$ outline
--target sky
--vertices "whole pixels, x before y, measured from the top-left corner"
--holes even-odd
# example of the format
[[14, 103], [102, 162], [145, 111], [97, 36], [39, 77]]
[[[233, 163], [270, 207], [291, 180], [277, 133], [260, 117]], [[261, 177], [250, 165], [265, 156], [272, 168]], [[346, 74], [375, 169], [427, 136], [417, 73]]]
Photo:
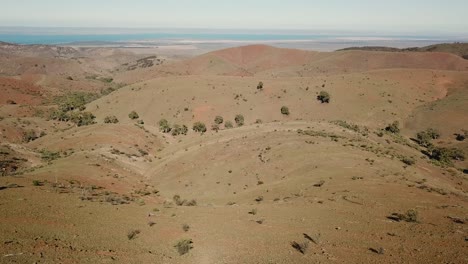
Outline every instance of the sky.
[[370, 32], [395, 33], [417, 32], [422, 33], [468, 33], [468, 0], [301, 0], [141, 0], [0, 0], [0, 27], [97, 27], [142, 28], [198, 28], [221, 29], [280, 29], [361, 31]]

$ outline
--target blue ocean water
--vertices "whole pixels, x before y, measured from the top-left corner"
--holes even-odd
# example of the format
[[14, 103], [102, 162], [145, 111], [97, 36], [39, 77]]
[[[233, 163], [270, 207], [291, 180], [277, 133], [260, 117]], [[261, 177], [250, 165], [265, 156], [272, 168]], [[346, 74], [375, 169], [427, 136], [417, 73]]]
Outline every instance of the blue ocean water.
[[[64, 44], [84, 42], [122, 42], [160, 40], [183, 40], [206, 41], [214, 40], [247, 41], [277, 41], [300, 40], [304, 41], [311, 40], [320, 40], [335, 39], [338, 37], [353, 37], [353, 35], [347, 35], [305, 34], [272, 34], [250, 33], [243, 34], [239, 33], [234, 34], [230, 33], [226, 34], [220, 33], [145, 33], [130, 34], [128, 33], [122, 34], [33, 34], [20, 33], [18, 34], [7, 32], [9, 33], [0, 33], [0, 41], [21, 44]], [[408, 40], [426, 38], [424, 39], [437, 39], [437, 37], [429, 36], [384, 36], [389, 38], [406, 39]]]
[[313, 40], [328, 37], [323, 35], [294, 35], [272, 34], [210, 34], [205, 33], [201, 34], [193, 33], [142, 33], [138, 34], [102, 34], [54, 35], [49, 35], [35, 34], [31, 35], [27, 34], [0, 34], [0, 41], [22, 44], [62, 44], [78, 42], [119, 42], [134, 41], [157, 40], [221, 40], [244, 41], [257, 41], [280, 40]]

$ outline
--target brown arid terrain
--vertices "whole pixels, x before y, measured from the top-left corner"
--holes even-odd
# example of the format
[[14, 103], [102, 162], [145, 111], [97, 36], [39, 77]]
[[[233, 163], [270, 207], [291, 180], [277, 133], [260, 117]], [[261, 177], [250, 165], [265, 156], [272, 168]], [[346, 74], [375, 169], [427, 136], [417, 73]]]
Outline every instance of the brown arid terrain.
[[317, 52], [253, 45], [216, 51], [190, 58], [159, 54], [157, 50], [134, 52], [130, 49], [26, 46], [0, 43], [0, 238], [0, 263], [468, 263], [468, 60], [445, 50], [413, 51], [350, 50], [331, 52]]

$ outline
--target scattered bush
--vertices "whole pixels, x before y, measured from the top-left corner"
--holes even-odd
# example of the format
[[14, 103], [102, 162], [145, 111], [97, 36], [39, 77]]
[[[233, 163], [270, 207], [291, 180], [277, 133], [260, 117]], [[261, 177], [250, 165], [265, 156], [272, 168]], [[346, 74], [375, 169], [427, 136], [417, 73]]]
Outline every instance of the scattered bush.
[[385, 129], [387, 131], [394, 134], [398, 134], [400, 132], [399, 123], [398, 121], [394, 121], [394, 122], [388, 125]]
[[330, 96], [328, 92], [324, 91], [320, 91], [319, 95], [317, 96], [317, 100], [318, 100], [322, 103], [329, 103], [330, 101]]
[[465, 154], [461, 149], [453, 148], [433, 147], [429, 149], [430, 154], [430, 158], [438, 161], [442, 163], [448, 165], [452, 165], [452, 160], [456, 160], [461, 161], [465, 160]]
[[206, 126], [204, 123], [200, 122], [195, 122], [193, 125], [193, 129], [195, 132], [199, 132], [203, 133], [207, 131]]
[[88, 125], [95, 124], [95, 117], [92, 113], [88, 112], [72, 112], [68, 114], [69, 118], [69, 122], [70, 121], [74, 123], [78, 126], [84, 126]]
[[220, 128], [219, 129], [219, 125], [215, 123], [216, 124], [212, 124], [211, 129], [212, 130], [218, 132]]
[[119, 121], [116, 116], [106, 116], [104, 120], [104, 123], [111, 124], [115, 124], [119, 122]]
[[468, 130], [462, 130], [463, 133], [457, 133], [456, 136], [456, 140], [459, 141], [464, 141], [468, 136]]
[[183, 239], [176, 243], [176, 245], [174, 246], [177, 250], [179, 254], [179, 255], [183, 255], [189, 252], [193, 247], [193, 241], [190, 239]]
[[459, 141], [464, 141], [466, 138], [467, 137], [463, 134], [456, 134], [456, 140]]
[[281, 113], [284, 115], [289, 115], [290, 114], [289, 109], [288, 107], [284, 106], [282, 106], [281, 109]]
[[237, 116], [236, 114], [235, 121], [236, 123], [239, 127], [244, 125], [244, 116], [240, 114], [238, 114]]
[[230, 121], [226, 121], [224, 125], [226, 129], [230, 129], [233, 128], [233, 123]]
[[38, 180], [34, 180], [32, 181], [33, 185], [34, 186], [42, 186], [42, 183]]
[[197, 204], [196, 200], [194, 199], [187, 201], [189, 200], [183, 199], [183, 201], [179, 195], [174, 195], [173, 198], [174, 203], [178, 206], [196, 206]]
[[184, 230], [182, 231], [188, 232], [190, 228], [191, 227], [187, 224], [183, 224], [182, 229]]
[[414, 158], [410, 157], [405, 157], [401, 158], [401, 161], [407, 165], [409, 165], [410, 166], [415, 164], [416, 162]]
[[137, 112], [135, 111], [131, 111], [133, 112], [130, 112], [128, 116], [129, 116], [130, 119], [134, 120], [139, 118], [139, 116]]
[[440, 137], [440, 133], [436, 130], [432, 128], [429, 128], [429, 129], [417, 133], [417, 141], [419, 145], [424, 147], [428, 147], [432, 146], [431, 140], [432, 141], [433, 139], [437, 139]]
[[260, 81], [257, 86], [257, 87], [258, 90], [262, 90], [263, 88], [263, 84], [264, 86], [263, 82]]
[[168, 133], [172, 130], [169, 123], [166, 119], [161, 119], [158, 123], [160, 131], [164, 133]]
[[73, 92], [75, 93], [70, 93], [63, 96], [56, 97], [54, 100], [59, 106], [59, 109], [63, 111], [63, 112], [67, 112], [71, 111], [78, 110], [82, 111], [85, 110], [85, 105], [90, 102], [97, 99], [99, 96], [96, 94], [92, 93], [78, 92]]
[[219, 124], [218, 125], [223, 123], [224, 121], [223, 117], [219, 116], [216, 116], [214, 120], [215, 124]]
[[177, 125], [174, 125], [172, 129], [172, 133], [170, 133], [174, 136], [180, 135], [183, 134], [181, 135], [186, 135], [188, 131], [188, 127], [186, 125], [182, 125], [182, 126], [175, 124]]
[[61, 157], [60, 152], [56, 152], [50, 151], [44, 149], [40, 151], [41, 155], [41, 159], [45, 161], [52, 161], [57, 159]]
[[71, 119], [70, 118], [68, 113], [61, 110], [54, 109], [56, 110], [52, 110], [49, 115], [49, 119], [54, 120], [60, 121], [63, 122], [67, 122]]
[[23, 133], [23, 141], [26, 142], [30, 142], [35, 140], [39, 138], [38, 137], [35, 131], [33, 130], [28, 130], [24, 132]]

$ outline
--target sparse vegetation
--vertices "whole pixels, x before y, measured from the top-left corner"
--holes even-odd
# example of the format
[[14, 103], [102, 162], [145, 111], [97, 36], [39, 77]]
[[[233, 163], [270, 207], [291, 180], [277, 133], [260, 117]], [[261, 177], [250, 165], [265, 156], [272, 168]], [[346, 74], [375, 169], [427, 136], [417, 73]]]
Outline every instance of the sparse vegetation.
[[235, 116], [235, 121], [237, 125], [238, 127], [239, 125], [239, 127], [244, 125], [244, 116], [240, 114], [239, 114]]
[[200, 122], [195, 122], [193, 125], [193, 129], [196, 133], [197, 132], [203, 133], [207, 131], [206, 126], [204, 123]]
[[188, 224], [184, 224], [183, 223], [182, 228], [184, 232], [188, 232], [190, 230], [190, 226]]
[[284, 106], [282, 106], [281, 109], [281, 114], [285, 115], [289, 115], [290, 114], [289, 109], [288, 107]]
[[[171, 130], [169, 127], [169, 131], [173, 131], [170, 133], [174, 136], [181, 135], [186, 135], [188, 132], [188, 127], [184, 125], [181, 126], [177, 124], [175, 124]], [[165, 131], [167, 131], [167, 127], [164, 127], [163, 133]], [[161, 126], [160, 129], [162, 129]]]
[[230, 121], [226, 121], [224, 125], [226, 129], [230, 129], [233, 128], [233, 123]]
[[38, 180], [34, 180], [32, 181], [33, 185], [34, 186], [42, 186], [42, 182]]
[[262, 90], [264, 85], [263, 82], [260, 81], [257, 86], [257, 90]]
[[119, 122], [119, 121], [116, 116], [106, 116], [104, 120], [104, 123], [109, 124], [115, 124]]
[[178, 206], [196, 206], [197, 204], [196, 200], [194, 199], [191, 200], [181, 199], [182, 198], [178, 195], [174, 195], [173, 198], [174, 203]]
[[432, 148], [429, 148], [428, 153], [430, 158], [435, 160], [441, 164], [442, 165], [449, 165], [449, 166], [453, 165], [453, 160], [460, 161], [464, 161], [465, 159], [465, 154], [461, 149], [455, 148], [434, 147], [430, 147]]
[[86, 107], [85, 106], [86, 104], [95, 100], [100, 97], [99, 96], [98, 94], [81, 92], [73, 92], [75, 93], [71, 93], [61, 96], [57, 97], [53, 100], [59, 105], [59, 110], [66, 112], [77, 110], [84, 111]]
[[139, 118], [139, 116], [137, 112], [135, 111], [133, 111], [129, 113], [128, 117], [133, 120], [135, 120]]
[[193, 241], [190, 239], [185, 239], [178, 241], [174, 247], [176, 248], [179, 255], [183, 255], [188, 253], [193, 247]]
[[27, 143], [35, 140], [39, 138], [34, 130], [28, 130], [24, 132], [23, 133], [23, 141]]
[[169, 120], [163, 119], [161, 119], [158, 123], [160, 131], [164, 133], [169, 133], [172, 129], [168, 121]]
[[61, 157], [60, 152], [56, 152], [43, 149], [43, 150], [40, 151], [41, 157], [42, 160], [47, 161], [49, 162], [57, 159]]
[[410, 157], [403, 157], [402, 156], [401, 161], [407, 165], [409, 165], [410, 166], [415, 164], [416, 162], [414, 158]]
[[464, 141], [468, 136], [468, 130], [462, 130], [462, 133], [458, 133], [454, 134], [456, 135], [456, 140], [459, 141]]
[[90, 112], [71, 112], [71, 113], [69, 116], [70, 121], [74, 123], [78, 126], [85, 126], [97, 123], [93, 120], [95, 120], [95, 116]]
[[135, 239], [137, 235], [140, 234], [141, 231], [139, 230], [132, 230], [127, 233], [127, 238], [130, 240], [134, 239], [134, 237]]
[[331, 98], [329, 93], [325, 91], [320, 91], [319, 95], [317, 96], [317, 100], [318, 100], [322, 103], [330, 103], [330, 100]]
[[386, 127], [385, 126], [385, 131], [395, 134], [398, 134], [400, 132], [399, 123], [398, 121], [394, 121], [394, 122], [390, 124]]
[[214, 120], [215, 124], [219, 125], [223, 123], [224, 121], [223, 117], [219, 116], [216, 116]]
[[419, 145], [423, 147], [431, 147], [432, 145], [432, 140], [437, 139], [440, 137], [440, 133], [436, 130], [431, 128], [428, 129], [417, 133], [417, 139], [416, 139]]

